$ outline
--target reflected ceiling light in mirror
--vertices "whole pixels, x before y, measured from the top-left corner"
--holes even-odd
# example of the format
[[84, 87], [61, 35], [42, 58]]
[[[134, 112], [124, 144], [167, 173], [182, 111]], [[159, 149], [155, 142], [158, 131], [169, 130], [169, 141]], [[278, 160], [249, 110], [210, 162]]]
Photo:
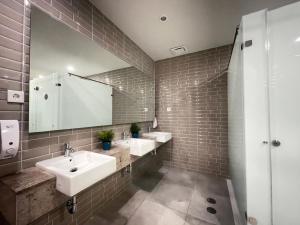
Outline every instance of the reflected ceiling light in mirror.
[[266, 41], [265, 46], [266, 50], [269, 51], [270, 49], [270, 42], [268, 41]]
[[69, 65], [66, 67], [66, 68], [68, 72], [74, 72], [74, 70], [75, 70], [73, 66]]

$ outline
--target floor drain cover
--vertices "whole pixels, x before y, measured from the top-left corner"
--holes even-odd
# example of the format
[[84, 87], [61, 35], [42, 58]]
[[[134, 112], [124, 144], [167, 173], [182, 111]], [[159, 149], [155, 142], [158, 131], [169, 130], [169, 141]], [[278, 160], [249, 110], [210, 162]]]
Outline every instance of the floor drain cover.
[[212, 204], [216, 204], [216, 200], [213, 198], [207, 198], [207, 202]]
[[215, 209], [211, 207], [207, 207], [207, 212], [211, 213], [212, 214], [216, 214], [216, 210]]
[[75, 167], [75, 168], [70, 169], [70, 172], [75, 172], [79, 169]]

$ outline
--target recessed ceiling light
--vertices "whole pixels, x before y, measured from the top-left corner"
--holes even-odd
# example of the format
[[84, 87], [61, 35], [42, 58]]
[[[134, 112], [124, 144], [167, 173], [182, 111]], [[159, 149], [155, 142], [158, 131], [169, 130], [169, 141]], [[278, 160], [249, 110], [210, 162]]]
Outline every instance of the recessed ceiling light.
[[167, 19], [167, 17], [165, 16], [161, 16], [160, 19], [161, 21], [165, 22]]
[[299, 42], [300, 42], [300, 37], [299, 37], [294, 41]]

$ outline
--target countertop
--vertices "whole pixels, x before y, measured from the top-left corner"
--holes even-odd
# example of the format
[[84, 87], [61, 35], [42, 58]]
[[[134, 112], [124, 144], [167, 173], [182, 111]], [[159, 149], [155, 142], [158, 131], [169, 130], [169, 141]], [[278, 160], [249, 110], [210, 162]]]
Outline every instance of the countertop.
[[[36, 167], [30, 167], [32, 168], [25, 169], [21, 171], [16, 174], [7, 176], [0, 178], [0, 182], [2, 183], [12, 190], [13, 192], [18, 193], [22, 192], [31, 188], [39, 185], [43, 183], [51, 180], [55, 180], [56, 178], [55, 176], [47, 172]], [[108, 155], [112, 155], [116, 154], [116, 153], [126, 149], [126, 148], [113, 145], [111, 149], [109, 151], [105, 151], [101, 149], [94, 149], [93, 151], [97, 153]], [[132, 163], [142, 157], [130, 155], [130, 163]], [[160, 143], [156, 142], [156, 148], [157, 148], [164, 143]]]
[[55, 176], [44, 171], [36, 167], [30, 167], [32, 168], [25, 169], [16, 174], [7, 176], [0, 178], [0, 182], [1, 182], [8, 187], [13, 191], [16, 193], [19, 193], [26, 190], [41, 184], [50, 180], [55, 180], [56, 178]]
[[111, 149], [110, 150], [106, 150], [100, 149], [98, 148], [93, 150], [93, 152], [102, 154], [110, 156], [110, 155], [114, 155], [114, 154], [124, 150], [126, 150], [130, 148], [121, 147], [116, 145], [112, 145]]

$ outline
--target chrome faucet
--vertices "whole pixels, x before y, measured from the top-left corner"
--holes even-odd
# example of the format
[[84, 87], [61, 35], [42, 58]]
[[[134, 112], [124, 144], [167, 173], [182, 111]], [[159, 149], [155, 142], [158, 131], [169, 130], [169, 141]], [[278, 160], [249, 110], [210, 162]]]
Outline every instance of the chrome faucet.
[[71, 157], [71, 153], [75, 152], [74, 151], [74, 150], [70, 145], [69, 143], [65, 143], [64, 146], [64, 156], [67, 157]]

